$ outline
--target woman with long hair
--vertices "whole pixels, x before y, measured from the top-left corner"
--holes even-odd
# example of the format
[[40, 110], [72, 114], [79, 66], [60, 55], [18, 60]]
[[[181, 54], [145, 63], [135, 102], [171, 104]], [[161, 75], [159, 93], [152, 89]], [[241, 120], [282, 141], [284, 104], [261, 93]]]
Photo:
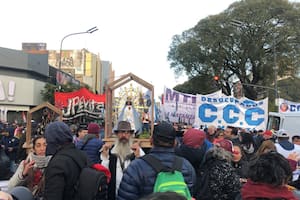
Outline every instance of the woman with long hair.
[[8, 185], [8, 189], [10, 190], [14, 188], [16, 186], [24, 186], [28, 188], [32, 192], [34, 196], [37, 196], [40, 191], [42, 187], [43, 181], [43, 177], [44, 169], [46, 168], [50, 158], [48, 155], [46, 158], [46, 140], [44, 136], [35, 136], [32, 142], [33, 146], [32, 151], [27, 157], [25, 160], [21, 161], [18, 168], [15, 173], [11, 178], [9, 181]]

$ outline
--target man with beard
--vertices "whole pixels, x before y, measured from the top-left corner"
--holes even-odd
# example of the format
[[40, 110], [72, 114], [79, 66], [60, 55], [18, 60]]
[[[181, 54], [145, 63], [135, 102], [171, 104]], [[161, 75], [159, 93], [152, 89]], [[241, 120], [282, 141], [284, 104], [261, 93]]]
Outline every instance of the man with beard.
[[133, 143], [133, 135], [134, 131], [131, 127], [130, 123], [126, 121], [120, 121], [115, 132], [117, 134], [117, 138], [112, 148], [110, 144], [105, 143], [100, 151], [101, 151], [101, 155], [102, 165], [110, 169], [111, 175], [111, 180], [109, 184], [108, 193], [108, 199], [113, 200], [115, 199], [124, 171], [130, 163], [133, 160], [138, 157], [145, 155], [142, 149], [138, 143]]

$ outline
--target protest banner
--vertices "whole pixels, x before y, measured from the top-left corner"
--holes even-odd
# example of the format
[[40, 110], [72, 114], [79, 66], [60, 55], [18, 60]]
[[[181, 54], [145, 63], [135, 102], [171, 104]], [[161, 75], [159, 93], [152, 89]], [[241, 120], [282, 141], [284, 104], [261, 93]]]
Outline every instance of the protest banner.
[[200, 127], [206, 127], [210, 125], [214, 125], [217, 127], [224, 128], [229, 125], [231, 126], [240, 127], [248, 129], [265, 129], [267, 121], [268, 113], [268, 98], [258, 101], [254, 101], [244, 97], [245, 98], [238, 99], [232, 96], [227, 96], [223, 95], [219, 97], [209, 97], [206, 95], [197, 95], [196, 98], [195, 121], [195, 124]]

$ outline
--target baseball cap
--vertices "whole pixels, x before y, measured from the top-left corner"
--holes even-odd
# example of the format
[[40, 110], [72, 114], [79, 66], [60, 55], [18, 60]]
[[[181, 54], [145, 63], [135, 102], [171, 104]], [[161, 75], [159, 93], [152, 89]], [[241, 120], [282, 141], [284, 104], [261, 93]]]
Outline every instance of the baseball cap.
[[286, 130], [282, 129], [281, 129], [276, 132], [276, 136], [279, 138], [289, 138], [289, 136]]

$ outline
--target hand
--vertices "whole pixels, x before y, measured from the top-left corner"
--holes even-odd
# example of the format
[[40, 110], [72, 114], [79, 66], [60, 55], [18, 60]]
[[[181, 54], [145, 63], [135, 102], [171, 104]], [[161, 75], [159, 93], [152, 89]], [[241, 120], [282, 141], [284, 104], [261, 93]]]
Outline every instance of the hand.
[[35, 162], [34, 161], [24, 160], [24, 164], [23, 162], [24, 168], [22, 174], [23, 177], [27, 176], [29, 172], [34, 166]]
[[101, 155], [102, 156], [106, 158], [108, 158], [109, 152], [110, 148], [111, 150], [112, 145], [108, 143], [104, 143], [106, 144], [103, 144], [102, 148], [100, 149]]
[[1, 191], [0, 192], [0, 199], [3, 200], [13, 200], [12, 196], [9, 194], [5, 192]]
[[131, 149], [133, 152], [136, 158], [140, 157], [140, 148], [141, 148], [139, 143], [138, 142], [134, 142], [131, 147]]
[[299, 158], [299, 154], [296, 152], [292, 152], [294, 153], [290, 153], [288, 156], [288, 159], [294, 160], [294, 161], [298, 162]]
[[8, 151], [11, 152], [13, 151], [13, 147], [8, 147]]

